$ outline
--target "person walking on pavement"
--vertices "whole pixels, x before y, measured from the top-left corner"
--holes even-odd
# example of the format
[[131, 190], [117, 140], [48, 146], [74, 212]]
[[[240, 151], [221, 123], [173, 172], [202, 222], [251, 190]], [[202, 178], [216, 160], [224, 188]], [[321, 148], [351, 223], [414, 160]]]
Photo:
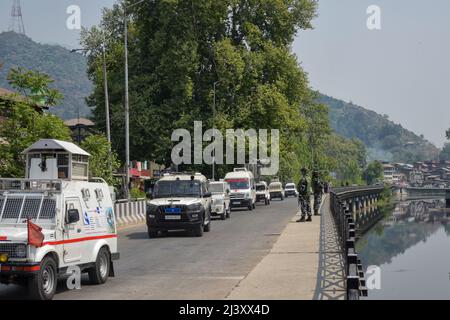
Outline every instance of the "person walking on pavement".
[[323, 185], [321, 181], [320, 182], [319, 174], [315, 169], [312, 174], [312, 186], [314, 198], [314, 214], [315, 216], [320, 215], [319, 211], [322, 199], [323, 189]]
[[306, 215], [308, 216], [306, 220], [307, 222], [312, 221], [311, 214], [310, 201], [310, 197], [307, 176], [307, 169], [303, 168], [301, 169], [302, 177], [298, 184], [298, 190], [299, 194], [298, 196], [298, 200], [301, 210], [301, 218], [296, 222], [304, 222], [305, 220]]

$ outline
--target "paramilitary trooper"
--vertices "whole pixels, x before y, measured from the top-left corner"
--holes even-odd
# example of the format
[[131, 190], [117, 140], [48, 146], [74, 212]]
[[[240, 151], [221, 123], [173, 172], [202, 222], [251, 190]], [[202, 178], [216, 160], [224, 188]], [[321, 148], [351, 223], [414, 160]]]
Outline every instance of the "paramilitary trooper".
[[307, 176], [307, 171], [304, 167], [301, 170], [302, 177], [298, 184], [298, 191], [299, 193], [298, 200], [301, 210], [301, 218], [296, 222], [305, 222], [305, 218], [306, 214], [308, 216], [306, 220], [307, 221], [312, 221], [311, 217], [310, 198], [308, 183]]
[[319, 212], [320, 207], [322, 198], [323, 190], [323, 185], [321, 181], [320, 182], [319, 174], [315, 169], [312, 174], [312, 185], [314, 200], [314, 206], [313, 204], [314, 211], [314, 215], [320, 215]]

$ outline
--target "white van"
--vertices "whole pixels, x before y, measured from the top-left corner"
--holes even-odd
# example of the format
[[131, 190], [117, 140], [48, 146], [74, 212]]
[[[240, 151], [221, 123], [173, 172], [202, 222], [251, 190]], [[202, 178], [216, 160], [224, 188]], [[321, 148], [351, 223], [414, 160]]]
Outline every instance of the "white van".
[[253, 173], [244, 168], [235, 168], [233, 172], [226, 173], [224, 180], [230, 185], [230, 208], [247, 207], [250, 211], [255, 209], [256, 197], [255, 182]]
[[[103, 284], [109, 276], [115, 276], [112, 261], [119, 258], [114, 209], [108, 185], [101, 179], [88, 180], [88, 164], [89, 154], [74, 144], [56, 140], [45, 139], [37, 142], [26, 150], [26, 179], [0, 179], [0, 283], [7, 284], [13, 283], [27, 284], [34, 299], [52, 300], [56, 290], [58, 278], [74, 271], [87, 272], [92, 283]], [[42, 228], [43, 242], [38, 244], [30, 244], [29, 235], [29, 221]]]

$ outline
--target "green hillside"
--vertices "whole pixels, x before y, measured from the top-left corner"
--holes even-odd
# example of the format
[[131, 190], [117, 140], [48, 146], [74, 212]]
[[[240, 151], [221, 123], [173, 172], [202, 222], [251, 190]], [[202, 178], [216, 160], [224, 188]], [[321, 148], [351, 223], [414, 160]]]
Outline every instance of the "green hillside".
[[337, 134], [341, 135], [348, 138], [356, 138], [362, 141], [367, 147], [370, 160], [381, 160], [401, 162], [408, 162], [435, 159], [438, 157], [440, 150], [431, 143], [416, 134], [389, 120], [387, 116], [383, 116], [375, 112], [356, 105], [321, 94], [318, 101], [329, 106], [330, 119], [331, 125]]
[[61, 91], [65, 97], [61, 105], [57, 106], [51, 108], [51, 112], [65, 119], [76, 118], [79, 110], [81, 116], [86, 116], [90, 114], [90, 110], [85, 103], [85, 98], [91, 93], [92, 85], [86, 74], [86, 59], [80, 54], [72, 53], [68, 50], [60, 46], [40, 44], [35, 42], [28, 37], [11, 32], [0, 33], [0, 63], [3, 67], [0, 71], [0, 87], [9, 88], [7, 77], [8, 71], [13, 67], [22, 67], [33, 70], [43, 72], [49, 75], [55, 80], [54, 87]]

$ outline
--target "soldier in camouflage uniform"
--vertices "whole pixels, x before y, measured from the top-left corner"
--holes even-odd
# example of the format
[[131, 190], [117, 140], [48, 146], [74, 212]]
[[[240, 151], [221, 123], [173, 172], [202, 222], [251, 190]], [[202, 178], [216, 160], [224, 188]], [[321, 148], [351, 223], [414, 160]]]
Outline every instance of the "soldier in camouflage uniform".
[[302, 175], [302, 177], [298, 184], [298, 191], [299, 193], [298, 200], [301, 210], [301, 218], [296, 222], [303, 222], [305, 221], [305, 217], [307, 214], [308, 218], [307, 217], [306, 221], [312, 221], [311, 217], [310, 198], [308, 183], [307, 176], [307, 171], [304, 167], [301, 171]]
[[320, 182], [319, 174], [317, 171], [313, 171], [312, 178], [312, 186], [314, 198], [314, 215], [320, 215], [319, 211], [321, 203], [323, 191], [323, 185], [321, 181]]

